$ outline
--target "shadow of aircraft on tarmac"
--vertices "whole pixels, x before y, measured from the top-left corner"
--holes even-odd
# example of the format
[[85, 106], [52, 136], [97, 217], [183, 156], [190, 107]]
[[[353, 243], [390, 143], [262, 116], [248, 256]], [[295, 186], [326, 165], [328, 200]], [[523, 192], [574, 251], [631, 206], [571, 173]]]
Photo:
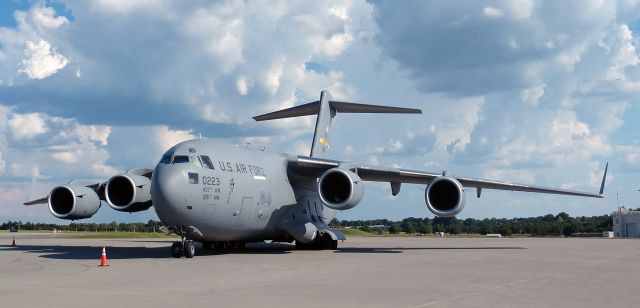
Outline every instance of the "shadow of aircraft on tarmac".
[[[99, 259], [102, 251], [102, 246], [74, 246], [52, 245], [19, 245], [14, 247], [10, 245], [0, 245], [1, 250], [16, 250], [28, 253], [40, 254], [39, 257], [53, 259]], [[499, 246], [501, 247], [392, 247], [388, 248], [384, 247], [349, 247], [339, 248], [333, 253], [360, 253], [364, 254], [381, 253], [400, 253], [411, 250], [512, 250], [527, 249], [522, 247]], [[107, 253], [109, 259], [132, 259], [155, 258], [171, 258], [170, 247], [130, 247], [112, 246], [106, 245]], [[278, 243], [253, 243], [247, 245], [246, 249], [239, 251], [211, 251], [199, 249], [195, 255], [202, 256], [232, 254], [287, 254], [295, 251], [295, 246], [290, 244]]]
[[416, 250], [479, 250], [509, 250], [528, 249], [524, 247], [506, 247], [500, 246], [502, 247], [397, 247], [393, 248], [379, 247], [353, 247], [339, 248], [334, 252], [339, 253], [402, 253], [403, 251]]
[[[76, 260], [91, 259], [100, 259], [102, 251], [102, 246], [74, 246], [52, 245], [20, 245], [16, 246], [6, 245], [0, 245], [0, 251], [5, 250], [14, 250], [37, 254], [42, 258], [57, 259], [72, 259]], [[106, 248], [108, 259], [132, 259], [155, 258], [171, 258], [171, 247], [131, 247], [111, 246], [107, 245]], [[196, 255], [200, 256], [211, 255], [218, 255], [234, 253], [249, 254], [285, 254], [295, 250], [295, 246], [287, 244], [278, 244], [254, 243], [248, 245], [243, 251], [207, 251], [201, 249], [197, 251]]]

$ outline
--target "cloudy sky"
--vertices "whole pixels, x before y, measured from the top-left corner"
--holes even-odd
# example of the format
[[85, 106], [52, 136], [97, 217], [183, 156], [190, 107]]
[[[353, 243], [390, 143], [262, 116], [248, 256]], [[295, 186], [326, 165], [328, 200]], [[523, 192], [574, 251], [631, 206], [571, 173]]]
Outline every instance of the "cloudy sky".
[[[492, 1], [275, 1], [65, 0], [47, 1], [3, 0], [0, 7], [0, 219], [58, 222], [45, 207], [23, 207], [24, 200], [44, 196], [53, 185], [73, 179], [103, 179], [131, 167], [153, 167], [164, 151], [177, 142], [201, 136], [278, 151], [308, 155], [315, 118], [311, 117], [267, 123], [253, 123], [252, 116], [318, 99], [321, 89], [329, 90], [337, 100], [422, 108], [423, 115], [338, 115], [332, 128], [332, 158], [415, 169], [597, 192], [605, 161], [611, 164], [605, 200], [485, 190], [479, 200], [468, 190], [468, 203], [460, 218], [536, 216], [564, 211], [572, 215], [604, 215], [620, 205], [640, 207], [640, 51], [640, 1], [540, 1], [526, 0]], [[337, 216], [342, 219], [432, 217], [424, 205], [423, 187], [405, 184], [399, 197], [391, 197], [389, 185], [368, 183], [362, 204]], [[138, 221], [156, 218], [154, 211], [134, 214], [119, 213], [105, 206], [90, 221]]]

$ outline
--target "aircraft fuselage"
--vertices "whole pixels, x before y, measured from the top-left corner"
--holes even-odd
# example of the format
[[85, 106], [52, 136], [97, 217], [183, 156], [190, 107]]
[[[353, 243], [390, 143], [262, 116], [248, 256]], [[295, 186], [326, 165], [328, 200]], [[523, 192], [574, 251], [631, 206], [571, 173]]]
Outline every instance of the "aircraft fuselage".
[[305, 193], [307, 189], [295, 188], [291, 185], [287, 172], [287, 155], [239, 146], [234, 146], [210, 140], [192, 140], [179, 144], [168, 150], [155, 168], [152, 178], [151, 196], [156, 213], [166, 226], [189, 226], [195, 228], [196, 232], [189, 232], [190, 238], [202, 241], [255, 241], [281, 238], [283, 233], [278, 224], [285, 215], [296, 215], [294, 205], [304, 201], [315, 208], [306, 207], [297, 215], [309, 215], [327, 222], [336, 214], [331, 211], [324, 211], [313, 186], [308, 188], [312, 191]]

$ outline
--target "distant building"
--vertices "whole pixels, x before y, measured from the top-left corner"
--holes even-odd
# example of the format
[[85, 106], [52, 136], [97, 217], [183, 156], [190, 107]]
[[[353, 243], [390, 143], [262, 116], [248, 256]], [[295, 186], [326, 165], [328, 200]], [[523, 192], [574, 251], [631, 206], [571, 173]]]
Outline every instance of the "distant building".
[[383, 230], [383, 231], [388, 229], [388, 226], [379, 224], [377, 225], [371, 225], [368, 227], [374, 230]]
[[631, 237], [635, 238], [639, 237], [639, 232], [638, 234], [640, 223], [640, 211], [636, 211], [628, 210], [624, 207], [620, 207], [619, 209], [611, 214], [613, 222], [613, 230], [615, 237]]

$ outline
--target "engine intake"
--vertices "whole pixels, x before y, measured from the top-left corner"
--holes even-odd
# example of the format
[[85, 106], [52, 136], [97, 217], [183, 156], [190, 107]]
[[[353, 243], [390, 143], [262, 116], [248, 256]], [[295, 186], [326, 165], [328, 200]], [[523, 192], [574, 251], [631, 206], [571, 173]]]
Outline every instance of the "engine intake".
[[454, 178], [443, 176], [434, 179], [429, 183], [425, 193], [425, 199], [427, 207], [433, 214], [442, 217], [452, 217], [461, 212], [464, 207], [466, 199], [463, 186]]
[[109, 179], [106, 185], [105, 192], [105, 198], [109, 206], [116, 210], [126, 212], [136, 212], [148, 209], [152, 204], [150, 190], [151, 182], [149, 178], [140, 175], [123, 173], [114, 176]]
[[49, 211], [56, 217], [62, 219], [74, 220], [88, 218], [92, 216], [97, 212], [101, 205], [99, 197], [93, 189], [84, 186], [62, 185], [53, 188], [48, 197], [48, 203]]
[[327, 207], [338, 210], [346, 210], [355, 207], [362, 199], [364, 192], [364, 188], [359, 176], [351, 171], [339, 168], [332, 168], [334, 169], [327, 170], [320, 178], [318, 185], [318, 190], [321, 200]]

